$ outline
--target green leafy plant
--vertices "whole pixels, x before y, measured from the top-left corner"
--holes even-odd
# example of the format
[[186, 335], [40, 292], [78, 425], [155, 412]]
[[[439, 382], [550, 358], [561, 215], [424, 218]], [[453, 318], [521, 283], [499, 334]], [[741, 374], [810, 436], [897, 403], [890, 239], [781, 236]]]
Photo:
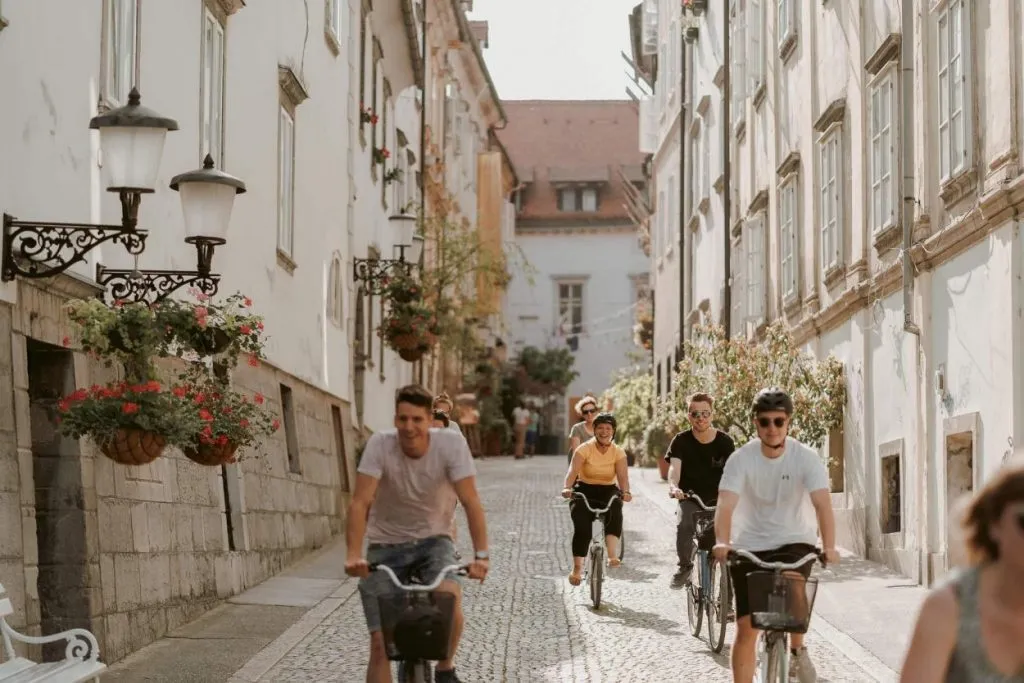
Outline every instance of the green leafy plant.
[[381, 148], [374, 147], [372, 153], [374, 163], [383, 165], [391, 155], [390, 151], [385, 147], [379, 147]]
[[196, 412], [186, 410], [186, 404], [155, 379], [144, 383], [132, 384], [125, 382], [107, 385], [95, 385], [88, 389], [81, 388], [59, 401], [59, 429], [62, 434], [77, 439], [87, 436], [101, 447], [111, 444], [121, 430], [141, 430], [162, 436], [170, 446], [185, 447], [193, 443], [196, 436], [203, 428], [203, 424]]
[[633, 339], [636, 345], [648, 351], [652, 349], [654, 332], [654, 316], [647, 310], [645, 309], [640, 311], [633, 329], [634, 334]]
[[385, 172], [382, 179], [385, 185], [388, 185], [394, 182], [402, 180], [403, 175], [403, 171], [396, 167], [394, 167]]
[[237, 448], [248, 448], [257, 444], [265, 437], [277, 431], [281, 424], [273, 413], [264, 407], [265, 399], [259, 392], [252, 396], [235, 390], [223, 382], [207, 374], [204, 369], [195, 367], [179, 377], [179, 382], [172, 388], [172, 394], [179, 399], [192, 418], [197, 419], [202, 426], [193, 434], [191, 447], [197, 448], [203, 445], [231, 446], [233, 450]]
[[[109, 306], [98, 298], [69, 301], [64, 308], [76, 329], [76, 335], [81, 348], [92, 355], [104, 358], [107, 366], [112, 366], [115, 361], [123, 365], [129, 381], [140, 382], [158, 378], [153, 358], [167, 355], [168, 334], [158, 322], [156, 312], [146, 303], [119, 303]], [[72, 340], [66, 336], [63, 341], [65, 346], [71, 346]]]
[[383, 279], [383, 295], [389, 302], [408, 303], [420, 300], [423, 295], [423, 288], [420, 282], [409, 273], [399, 272], [398, 274], [387, 277]]
[[580, 374], [574, 370], [575, 356], [567, 348], [551, 348], [542, 350], [532, 346], [526, 346], [519, 352], [518, 363], [521, 375], [524, 379], [523, 388], [526, 393], [538, 395], [563, 392]]
[[[156, 323], [162, 327], [171, 343], [175, 355], [182, 357], [189, 353], [201, 356], [218, 355], [218, 362], [233, 368], [243, 354], [247, 355], [249, 364], [257, 367], [263, 355], [264, 341], [262, 337], [264, 329], [263, 317], [252, 312], [252, 300], [239, 293], [228, 296], [221, 302], [214, 301], [201, 292], [193, 291], [195, 302], [178, 299], [169, 299], [154, 306]], [[169, 353], [172, 349], [170, 343], [166, 346]]]
[[433, 311], [426, 305], [420, 302], [409, 302], [403, 303], [393, 302], [389, 307], [378, 329], [378, 335], [390, 346], [395, 349], [409, 348], [415, 342], [429, 347], [434, 341], [437, 330], [437, 323]]
[[617, 420], [616, 441], [629, 450], [642, 451], [645, 430], [651, 421], [649, 415], [654, 399], [654, 378], [649, 369], [638, 367], [621, 371], [615, 381], [602, 397], [602, 403], [611, 400]]
[[781, 387], [793, 396], [795, 410], [790, 435], [812, 446], [821, 447], [832, 430], [842, 426], [846, 400], [846, 384], [843, 364], [833, 356], [818, 360], [798, 348], [784, 323], [778, 322], [768, 327], [762, 341], [754, 342], [728, 337], [718, 326], [700, 326], [686, 343], [684, 357], [676, 369], [674, 394], [662, 409], [676, 424], [685, 424], [686, 397], [697, 390], [715, 395], [715, 425], [732, 436], [739, 446], [757, 435], [751, 417], [751, 405], [757, 390], [772, 385]]

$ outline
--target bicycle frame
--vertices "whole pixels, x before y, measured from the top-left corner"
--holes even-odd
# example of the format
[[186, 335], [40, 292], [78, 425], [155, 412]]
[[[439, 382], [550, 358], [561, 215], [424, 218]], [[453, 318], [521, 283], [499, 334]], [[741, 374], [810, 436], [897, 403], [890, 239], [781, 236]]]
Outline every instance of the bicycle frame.
[[573, 492], [573, 496], [581, 499], [588, 510], [594, 514], [595, 518], [592, 524], [591, 541], [588, 553], [588, 560], [584, 568], [583, 579], [585, 581], [590, 579], [592, 575], [598, 582], [596, 589], [592, 589], [592, 597], [596, 608], [600, 607], [600, 584], [603, 573], [603, 565], [599, 568], [595, 566], [595, 559], [599, 552], [605, 564], [608, 560], [608, 555], [606, 541], [606, 517], [611, 507], [620, 496], [616, 494], [611, 496], [607, 506], [601, 510], [593, 508], [584, 494], [577, 492]]
[[[428, 593], [437, 590], [450, 574], [467, 575], [469, 565], [450, 565], [443, 568], [431, 584], [403, 584], [392, 569], [386, 565], [377, 563], [369, 566], [370, 571], [380, 571], [386, 574], [394, 585], [402, 591], [413, 593]], [[404, 660], [399, 663], [399, 680], [405, 683], [427, 683], [433, 680], [429, 662], [422, 660]]]
[[[773, 659], [778, 663], [776, 683], [783, 683], [788, 682], [790, 661], [789, 633], [785, 631], [767, 629], [762, 632], [758, 642], [758, 654], [759, 660], [757, 668], [757, 683], [775, 683], [768, 678], [772, 674], [770, 670]], [[777, 577], [787, 571], [795, 571], [816, 560], [825, 565], [823, 552], [816, 548], [813, 553], [809, 553], [795, 562], [789, 563], [764, 561], [748, 551], [737, 549], [729, 550], [729, 564], [737, 564], [737, 559], [748, 561], [761, 569], [772, 571]]]

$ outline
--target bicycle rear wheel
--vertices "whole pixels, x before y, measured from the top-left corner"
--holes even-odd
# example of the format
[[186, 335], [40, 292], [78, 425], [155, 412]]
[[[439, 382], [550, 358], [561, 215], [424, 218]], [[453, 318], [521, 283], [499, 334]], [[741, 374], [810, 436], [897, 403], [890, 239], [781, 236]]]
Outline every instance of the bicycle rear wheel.
[[595, 609], [600, 608], [603, 578], [604, 560], [604, 551], [601, 547], [596, 547], [591, 550], [590, 559], [589, 583], [592, 601]]
[[730, 575], [727, 569], [721, 563], [712, 561], [709, 566], [709, 589], [706, 594], [705, 601], [707, 620], [709, 645], [714, 653], [719, 653], [723, 648], [730, 609], [732, 600]]

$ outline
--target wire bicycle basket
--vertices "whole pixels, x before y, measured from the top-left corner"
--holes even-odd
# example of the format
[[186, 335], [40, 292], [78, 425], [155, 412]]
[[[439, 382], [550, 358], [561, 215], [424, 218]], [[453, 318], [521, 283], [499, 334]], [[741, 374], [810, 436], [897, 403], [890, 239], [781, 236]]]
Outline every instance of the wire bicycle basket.
[[695, 532], [695, 538], [697, 541], [699, 550], [708, 551], [712, 550], [715, 544], [715, 536], [714, 523], [715, 511], [708, 511], [700, 510], [692, 513]]
[[755, 629], [777, 631], [802, 634], [807, 632], [814, 604], [818, 582], [817, 578], [805, 578], [800, 575], [767, 571], [755, 571], [748, 575], [747, 580], [749, 604], [751, 612], [751, 624]]
[[440, 661], [448, 658], [455, 606], [455, 596], [449, 593], [441, 592], [423, 593], [401, 592], [381, 595], [378, 599], [383, 637], [388, 658], [392, 661], [407, 661], [411, 660]]

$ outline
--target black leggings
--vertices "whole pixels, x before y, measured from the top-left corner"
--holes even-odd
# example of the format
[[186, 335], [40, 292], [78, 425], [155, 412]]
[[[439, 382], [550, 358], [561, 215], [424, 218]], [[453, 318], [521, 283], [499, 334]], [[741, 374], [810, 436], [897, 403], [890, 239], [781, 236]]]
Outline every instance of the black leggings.
[[[593, 523], [595, 516], [577, 496], [571, 500], [571, 517], [574, 529], [572, 540], [572, 552], [574, 557], [586, 557], [591, 540]], [[607, 506], [611, 496], [620, 493], [616, 485], [600, 485], [583, 483], [578, 481], [573, 490], [585, 495], [591, 507], [599, 510]], [[606, 534], [621, 538], [623, 523], [621, 498], [614, 501], [605, 518]]]

